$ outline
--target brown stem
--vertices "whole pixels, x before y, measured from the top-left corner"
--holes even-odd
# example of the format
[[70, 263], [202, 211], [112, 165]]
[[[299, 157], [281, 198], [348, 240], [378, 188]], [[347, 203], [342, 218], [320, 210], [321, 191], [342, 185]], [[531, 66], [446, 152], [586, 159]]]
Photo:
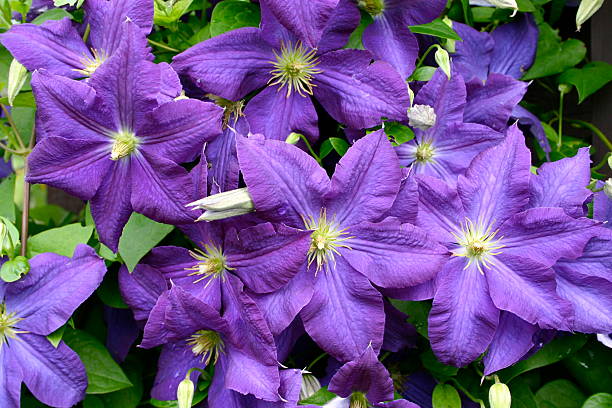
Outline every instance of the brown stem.
[[[27, 154], [24, 158], [24, 176], [23, 199], [22, 224], [21, 229], [21, 256], [26, 256], [27, 250], [27, 242], [29, 231], [30, 188], [30, 184], [27, 180], [28, 170], [29, 172], [28, 159]], [[29, 142], [29, 146], [30, 152], [33, 147], [35, 142], [35, 125], [33, 125], [31, 137]]]

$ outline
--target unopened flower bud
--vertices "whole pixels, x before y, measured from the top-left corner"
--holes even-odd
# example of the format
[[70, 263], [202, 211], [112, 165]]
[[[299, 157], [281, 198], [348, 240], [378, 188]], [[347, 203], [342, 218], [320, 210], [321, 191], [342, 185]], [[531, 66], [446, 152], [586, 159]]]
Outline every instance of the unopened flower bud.
[[497, 382], [491, 386], [489, 390], [489, 403], [492, 408], [511, 408], [511, 394], [509, 389], [507, 385], [501, 382]]
[[[450, 53], [455, 53], [456, 51], [456, 40], [450, 39], [446, 39], [443, 45], [446, 50]], [[446, 16], [445, 16], [442, 21], [449, 27], [452, 29], [453, 27], [453, 23], [451, 19]]]
[[0, 257], [6, 256], [12, 257], [19, 242], [19, 232], [15, 227], [9, 220], [4, 217], [0, 217]]
[[425, 131], [432, 127], [436, 124], [436, 114], [433, 107], [426, 105], [415, 105], [408, 109], [409, 126], [411, 126]]
[[191, 408], [193, 401], [195, 388], [194, 383], [190, 380], [191, 373], [191, 369], [187, 374], [185, 378], [179, 385], [177, 389], [177, 400], [179, 408]]
[[302, 380], [300, 392], [300, 400], [303, 400], [309, 398], [321, 389], [321, 385], [319, 381], [315, 376], [308, 372], [304, 372], [302, 376]]
[[285, 141], [286, 143], [294, 145], [297, 144], [302, 137], [302, 135], [298, 133], [293, 132], [289, 134]]
[[448, 52], [442, 47], [438, 47], [435, 56], [435, 60], [439, 66], [447, 76], [450, 81], [451, 78], [451, 74], [450, 57]]
[[582, 0], [579, 6], [576, 17], [576, 21], [577, 31], [580, 31], [582, 25], [589, 19], [603, 6], [604, 0]]
[[199, 221], [210, 221], [223, 219], [246, 214], [254, 211], [254, 204], [251, 196], [247, 188], [242, 188], [213, 195], [191, 203], [187, 204], [188, 207], [193, 207], [193, 209], [201, 209], [206, 212], [196, 220]]
[[559, 92], [565, 95], [566, 94], [567, 94], [572, 91], [573, 86], [569, 84], [559, 84], [558, 87]]
[[518, 10], [518, 6], [516, 0], [485, 0], [489, 3], [498, 8], [500, 8], [513, 9], [514, 11], [512, 15], [513, 16], [515, 15]]
[[13, 59], [10, 65], [8, 78], [7, 91], [7, 95], [9, 103], [12, 106], [15, 98], [19, 93], [26, 81], [28, 72], [26, 68], [15, 59]]
[[603, 189], [604, 193], [606, 194], [608, 198], [612, 199], [612, 178], [609, 178], [605, 183]]

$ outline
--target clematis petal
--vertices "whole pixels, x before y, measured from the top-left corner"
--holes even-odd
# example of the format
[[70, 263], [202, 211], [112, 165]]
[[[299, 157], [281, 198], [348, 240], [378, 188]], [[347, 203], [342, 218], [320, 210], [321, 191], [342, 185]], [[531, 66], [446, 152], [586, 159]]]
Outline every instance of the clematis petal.
[[0, 406], [8, 408], [18, 408], [21, 406], [20, 402], [21, 386], [23, 379], [23, 374], [20, 362], [14, 358], [12, 351], [7, 347], [0, 347]]
[[464, 221], [465, 217], [461, 202], [457, 193], [457, 191], [441, 180], [427, 176], [417, 176], [416, 179], [418, 183], [419, 211], [416, 225], [429, 232], [433, 237], [442, 243], [450, 243], [455, 241], [454, 237], [451, 233]]
[[270, 72], [273, 68], [271, 64], [275, 59], [272, 47], [263, 39], [261, 29], [248, 27], [237, 29], [210, 39], [199, 44], [174, 57], [172, 66], [179, 74], [190, 77], [197, 86], [206, 91], [230, 100], [239, 100], [251, 92], [266, 85], [271, 76]]
[[244, 353], [241, 349], [231, 346], [224, 357], [223, 365], [226, 366], [225, 375], [225, 386], [241, 394], [253, 394], [255, 398], [270, 401], [279, 401], [280, 397], [278, 393], [278, 389], [280, 385], [279, 371], [276, 363], [269, 364], [265, 364], [260, 360], [247, 353]]
[[517, 362], [529, 352], [534, 345], [533, 338], [538, 329], [537, 326], [528, 323], [511, 313], [505, 311], [500, 313], [499, 325], [494, 337], [484, 358], [485, 370], [485, 375], [489, 375], [493, 373], [509, 366]]
[[104, 310], [104, 320], [107, 326], [107, 332], [105, 344], [114, 360], [120, 363], [124, 362], [132, 347], [140, 335], [140, 330], [130, 310], [126, 308], [122, 309], [110, 307], [105, 305]]
[[139, 323], [145, 323], [159, 296], [168, 289], [167, 284], [160, 272], [146, 264], [140, 262], [131, 274], [125, 265], [120, 268], [118, 282], [119, 280], [119, 287], [122, 298], [129, 306], [133, 313], [135, 320]]
[[499, 233], [503, 238], [503, 252], [529, 258], [549, 267], [553, 265], [560, 258], [576, 259], [582, 255], [584, 246], [596, 234], [598, 222], [585, 218], [575, 219], [566, 214], [561, 208], [532, 208], [511, 217], [500, 227]]
[[379, 403], [374, 405], [375, 407], [382, 408], [419, 408], [419, 405], [417, 405], [404, 399], [399, 399], [401, 400], [397, 400], [384, 403]]
[[402, 171], [402, 178], [399, 192], [392, 207], [384, 214], [383, 218], [392, 217], [399, 219], [403, 223], [416, 224], [418, 209], [418, 185], [416, 181], [414, 173], [409, 169], [404, 168]]
[[184, 168], [167, 159], [155, 155], [136, 155], [132, 161], [132, 173], [131, 204], [136, 211], [156, 221], [169, 224], [191, 223], [199, 215], [184, 206], [193, 200], [191, 194], [193, 187], [191, 179]]
[[355, 391], [365, 393], [369, 402], [373, 403], [392, 400], [394, 396], [393, 391], [393, 382], [386, 368], [378, 359], [377, 353], [369, 345], [358, 358], [343, 365], [332, 378], [329, 385], [328, 390], [344, 398], [348, 397]]
[[383, 130], [379, 130], [357, 141], [340, 160], [331, 181], [331, 190], [326, 202], [329, 214], [334, 214], [336, 223], [343, 226], [355, 225], [365, 221], [373, 221], [379, 218], [392, 207], [399, 191], [402, 176], [397, 157]]
[[409, 103], [408, 89], [400, 75], [387, 63], [380, 61], [370, 64], [371, 54], [366, 51], [345, 49], [324, 54], [319, 57], [320, 63], [317, 67], [323, 72], [316, 75], [313, 81], [315, 97], [333, 118], [352, 128], [361, 129], [379, 125], [382, 117], [393, 120], [404, 120]]
[[[593, 217], [594, 219], [606, 222], [605, 226], [612, 229], [612, 199], [608, 197], [604, 191], [601, 191], [594, 194], [593, 205]], [[602, 181], [598, 181], [595, 186], [599, 189], [603, 188], [604, 184]]]
[[453, 22], [453, 28], [462, 39], [462, 41], [456, 41], [456, 52], [452, 54], [453, 62], [459, 73], [464, 77], [466, 81], [470, 81], [476, 78], [482, 81], [486, 80], [489, 73], [489, 66], [491, 63], [494, 46], [494, 42], [492, 36], [486, 32], [481, 32], [467, 25], [461, 23]]
[[179, 163], [193, 161], [201, 152], [203, 144], [222, 134], [221, 123], [222, 109], [214, 104], [193, 99], [175, 101], [166, 103], [145, 115], [145, 122], [135, 131], [140, 140], [139, 148], [148, 153]]
[[591, 180], [589, 148], [581, 148], [573, 158], [566, 158], [550, 163], [544, 163], [538, 170], [538, 175], [530, 179], [530, 189], [531, 193], [530, 204], [531, 208], [540, 207], [559, 207], [564, 209], [567, 214], [573, 217], [581, 217], [586, 215], [584, 205], [593, 194], [587, 187]]
[[465, 268], [465, 260], [458, 258], [452, 258], [440, 273], [437, 289], [429, 318], [429, 336], [433, 351], [441, 362], [458, 366], [464, 366], [471, 362], [484, 352], [494, 336], [499, 317], [499, 311], [492, 301], [489, 292], [487, 281], [474, 265]]
[[40, 254], [30, 260], [30, 272], [22, 279], [10, 285], [7, 289], [5, 295], [5, 303], [8, 310], [17, 315], [24, 320], [19, 322], [19, 328], [40, 335], [48, 335], [66, 323], [75, 310], [97, 289], [106, 272], [106, 267], [103, 260], [97, 256], [94, 250], [86, 245], [81, 244], [76, 247], [73, 257], [69, 258], [51, 253]]
[[308, 270], [305, 262], [293, 278], [284, 286], [274, 292], [262, 294], [253, 293], [251, 296], [258, 305], [271, 330], [274, 335], [278, 335], [289, 326], [304, 307], [311, 301], [314, 291], [314, 274]]
[[538, 117], [530, 112], [526, 109], [519, 105], [516, 105], [512, 112], [512, 117], [518, 120], [521, 125], [528, 126], [531, 133], [536, 139], [540, 146], [544, 151], [548, 155], [551, 151], [550, 144], [546, 136], [542, 123]]
[[328, 191], [330, 183], [328, 176], [312, 157], [296, 147], [279, 141], [263, 140], [259, 139], [238, 137], [237, 142], [238, 157], [243, 175], [258, 212], [263, 212], [268, 219], [285, 223], [290, 226], [300, 228], [305, 225], [302, 217], [313, 216], [318, 216], [322, 205], [322, 196]]
[[376, 59], [388, 62], [399, 72], [402, 78], [406, 78], [411, 74], [414, 69], [419, 50], [419, 46], [416, 38], [408, 28], [399, 19], [389, 18], [383, 13], [382, 15], [375, 17], [373, 22], [364, 30], [362, 39], [364, 47], [371, 52]]
[[427, 139], [443, 140], [447, 135], [445, 131], [445, 127], [452, 122], [463, 122], [463, 117], [466, 100], [466, 88], [464, 80], [457, 72], [453, 71], [450, 81], [442, 69], [438, 68], [435, 72], [431, 79], [420, 90], [416, 96], [414, 102], [415, 105], [428, 105], [434, 108], [436, 116], [436, 124], [426, 133], [427, 137], [422, 138]]
[[64, 190], [84, 200], [90, 199], [94, 197], [98, 189], [108, 175], [112, 162], [110, 158], [110, 147], [107, 143], [80, 139], [65, 139], [61, 137], [48, 136], [36, 145], [28, 158], [28, 169], [27, 180], [31, 183], [47, 184]]
[[[211, 166], [208, 170], [208, 183], [215, 192], [223, 192], [238, 188], [239, 184], [239, 176], [240, 170], [237, 156], [236, 145], [236, 133], [242, 135], [246, 135], [250, 132], [247, 120], [243, 117], [239, 117], [232, 125], [232, 128], [229, 127], [224, 130], [222, 135], [207, 143], [205, 149], [205, 156], [208, 163], [206, 167]], [[197, 196], [202, 197], [206, 195], [206, 190], [204, 193]]]
[[341, 257], [336, 257], [336, 265], [329, 265], [329, 270], [320, 272], [316, 278], [314, 294], [310, 302], [302, 311], [300, 315], [303, 321], [305, 329], [311, 337], [321, 348], [340, 361], [350, 361], [358, 358], [370, 343], [375, 351], [379, 351], [383, 341], [385, 319], [382, 297], [378, 291], [372, 287], [367, 278], [355, 270]]
[[279, 21], [292, 32], [306, 45], [312, 48], [316, 48], [328, 23], [333, 15], [340, 0], [262, 0], [262, 4], [266, 6]]
[[84, 75], [76, 71], [85, 68], [84, 58], [91, 58], [91, 53], [73, 24], [69, 17], [58, 21], [51, 20], [45, 22], [41, 25], [29, 24], [16, 24], [8, 31], [0, 36], [0, 42], [10, 51], [13, 56], [31, 72], [42, 69], [48, 70], [52, 74], [64, 76], [70, 78], [80, 78]]
[[112, 123], [112, 114], [94, 89], [86, 83], [73, 80], [52, 74], [47, 70], [33, 72], [32, 79], [32, 87], [37, 103], [37, 133], [39, 141], [49, 134], [70, 139], [84, 139], [93, 141], [106, 142], [110, 141], [108, 125]]
[[119, 160], [112, 163], [110, 170], [107, 173], [96, 193], [90, 202], [92, 216], [95, 222], [97, 231], [100, 237], [101, 242], [110, 248], [113, 252], [117, 252], [119, 239], [122, 233], [123, 228], [129, 219], [133, 207], [130, 201], [130, 197], [133, 191], [132, 186], [134, 179], [132, 174], [134, 166], [132, 160]]
[[443, 0], [384, 0], [385, 10], [388, 10], [389, 14], [394, 14], [401, 15], [402, 20], [405, 25], [416, 25], [428, 23], [441, 15], [447, 5]]
[[542, 328], [549, 328], [561, 330], [569, 330], [573, 316], [571, 304], [558, 296], [556, 292], [556, 286], [554, 272], [548, 267], [530, 259], [504, 253], [496, 256], [494, 263], [485, 273], [491, 296], [496, 307], [513, 313], [524, 320], [532, 324], [536, 324]]
[[323, 54], [327, 52], [343, 48], [347, 43], [352, 33], [359, 25], [361, 19], [361, 15], [358, 9], [351, 0], [340, 0], [324, 30], [320, 41], [317, 46], [318, 54]]
[[84, 366], [77, 354], [61, 341], [56, 349], [43, 335], [27, 334], [19, 334], [19, 340], [11, 342], [10, 349], [14, 359], [18, 362], [21, 367], [23, 375], [23, 380], [27, 387], [38, 400], [45, 404], [57, 407], [70, 407], [85, 398], [85, 391], [87, 387], [87, 378]]
[[520, 16], [516, 21], [498, 26], [491, 34], [495, 44], [491, 60], [490, 72], [505, 74], [517, 79], [521, 78], [526, 71], [531, 67], [535, 58], [538, 41], [538, 28], [532, 15], [525, 13]]
[[463, 121], [477, 123], [488, 126], [500, 132], [505, 132], [508, 126], [508, 122], [514, 109], [522, 99], [527, 89], [528, 84], [505, 75], [492, 73], [484, 83], [477, 79], [471, 81], [466, 83], [467, 95], [467, 101], [465, 108]]
[[151, 1], [145, 0], [88, 0], [83, 6], [86, 16], [84, 24], [89, 24], [90, 28], [90, 41], [92, 48], [105, 51], [106, 55], [110, 55], [120, 46], [122, 27], [126, 20], [132, 21], [142, 30], [144, 34], [148, 34], [151, 30], [153, 21], [153, 5]]
[[310, 247], [310, 231], [297, 230], [280, 224], [263, 223], [249, 228], [243, 229], [239, 232], [233, 230], [228, 233], [224, 246], [227, 263], [242, 280], [249, 289], [257, 293], [268, 293], [277, 290], [289, 282], [294, 276], [307, 259], [307, 254]]
[[530, 174], [530, 152], [525, 145], [524, 138], [518, 127], [514, 125], [508, 131], [504, 142], [481, 153], [473, 160], [468, 169], [465, 177], [460, 175], [458, 181], [458, 192], [465, 209], [466, 216], [475, 222], [479, 222], [489, 226], [494, 230], [508, 218], [526, 207], [529, 198], [528, 186]]
[[288, 97], [286, 88], [280, 89], [276, 86], [266, 88], [251, 100], [245, 109], [245, 113], [252, 132], [265, 135], [267, 139], [278, 140], [284, 142], [291, 132], [303, 134], [311, 140], [317, 140], [319, 133], [316, 111], [310, 97], [293, 92]]
[[396, 220], [389, 219], [379, 223], [364, 222], [349, 229], [350, 235], [354, 237], [348, 243], [351, 249], [341, 251], [346, 260], [357, 270], [367, 276], [375, 285], [385, 288], [403, 288], [417, 285], [434, 278], [437, 273], [448, 259], [448, 250], [443, 246], [430, 239], [425, 231], [410, 224], [401, 224]]
[[[158, 368], [151, 393], [152, 397], [159, 400], [175, 400], [177, 397], [177, 389], [180, 383], [185, 377], [188, 371], [193, 368], [202, 369], [206, 368], [206, 364], [203, 359], [195, 355], [185, 339], [177, 342], [164, 345], [158, 360]], [[190, 378], [195, 384], [201, 372], [194, 370], [191, 374]]]

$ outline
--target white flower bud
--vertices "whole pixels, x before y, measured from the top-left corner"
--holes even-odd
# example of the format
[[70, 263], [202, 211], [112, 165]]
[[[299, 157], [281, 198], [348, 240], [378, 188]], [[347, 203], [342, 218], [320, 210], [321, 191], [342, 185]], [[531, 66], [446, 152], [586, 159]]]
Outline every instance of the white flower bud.
[[196, 221], [210, 221], [223, 219], [246, 214], [254, 211], [254, 204], [252, 198], [249, 193], [247, 188], [242, 188], [213, 195], [191, 203], [187, 204], [188, 207], [193, 207], [193, 209], [202, 209], [206, 212]]
[[321, 385], [319, 381], [315, 376], [308, 372], [304, 372], [302, 376], [302, 380], [300, 392], [300, 400], [303, 400], [309, 398], [321, 389]]
[[415, 105], [408, 109], [409, 126], [411, 126], [425, 131], [432, 127], [436, 124], [436, 114], [433, 107], [426, 105]]
[[604, 193], [608, 196], [608, 198], [612, 199], [612, 178], [611, 178], [607, 180], [606, 181], [603, 188]]
[[28, 72], [26, 68], [15, 59], [13, 59], [10, 65], [9, 72], [7, 90], [7, 95], [9, 103], [12, 106], [15, 98], [19, 93], [26, 81]]
[[294, 145], [298, 143], [302, 136], [302, 135], [298, 133], [293, 132], [289, 134], [285, 141], [286, 143]]
[[491, 386], [489, 390], [489, 403], [492, 408], [511, 408], [511, 394], [509, 389], [507, 385], [499, 382], [497, 382]]
[[486, 0], [486, 2], [498, 8], [514, 9], [514, 13], [511, 15], [514, 16], [518, 10], [518, 6], [516, 0]]
[[605, 0], [582, 0], [579, 6], [576, 17], [576, 21], [577, 31], [580, 31], [582, 25], [598, 11], [602, 6]]
[[186, 376], [184, 380], [180, 383], [177, 389], [177, 399], [179, 408], [191, 408], [194, 396], [195, 389], [194, 384], [190, 379], [191, 371], [189, 371]]

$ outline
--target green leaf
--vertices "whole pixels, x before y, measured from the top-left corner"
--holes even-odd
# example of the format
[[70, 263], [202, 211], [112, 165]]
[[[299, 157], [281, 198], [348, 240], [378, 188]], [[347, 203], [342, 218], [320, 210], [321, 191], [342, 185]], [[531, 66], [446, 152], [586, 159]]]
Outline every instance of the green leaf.
[[126, 376], [121, 368], [113, 359], [103, 344], [99, 342], [96, 338], [86, 332], [79, 330], [73, 330], [64, 334], [64, 340], [80, 357], [85, 367], [87, 373], [88, 383], [87, 394], [104, 394], [124, 389], [132, 386], [132, 384]]
[[135, 368], [131, 361], [129, 359], [126, 367], [125, 372], [129, 380], [134, 386], [126, 388], [108, 394], [98, 395], [89, 394], [83, 402], [83, 407], [86, 408], [90, 407], [93, 408], [136, 408], [140, 403], [143, 393], [142, 372], [142, 368], [139, 363]]
[[42, 224], [47, 225], [60, 225], [66, 218], [70, 216], [70, 213], [63, 208], [56, 205], [46, 204], [47, 205], [38, 206], [30, 210], [30, 217], [34, 220]]
[[586, 400], [582, 406], [582, 408], [608, 408], [612, 407], [612, 394], [606, 393], [599, 393], [594, 395], [593, 395]]
[[172, 26], [186, 13], [193, 1], [194, 0], [154, 0], [154, 23], [163, 26]]
[[64, 325], [52, 333], [46, 336], [50, 343], [56, 348], [57, 348], [62, 339], [66, 329], [66, 325]]
[[258, 6], [248, 2], [233, 0], [226, 0], [216, 5], [212, 13], [210, 24], [210, 33], [211, 37], [217, 36], [231, 30], [243, 27], [257, 27], [260, 22], [260, 10]]
[[143, 256], [149, 252], [154, 247], [167, 235], [172, 231], [174, 226], [158, 223], [140, 214], [133, 213], [130, 218], [124, 229], [119, 242], [119, 253], [131, 273]]
[[0, 28], [4, 29], [8, 29], [11, 27], [12, 23], [11, 24], [12, 11], [8, 0], [0, 0]]
[[28, 238], [28, 252], [31, 257], [41, 253], [52, 252], [68, 257], [72, 257], [74, 250], [78, 244], [86, 244], [91, 236], [94, 227], [88, 226], [83, 226], [77, 222], [69, 225], [44, 231]]
[[309, 404], [322, 406], [336, 397], [334, 393], [329, 392], [325, 386], [318, 391], [314, 394], [308, 398], [300, 401], [298, 405], [309, 405]]
[[32, 23], [39, 25], [47, 21], [52, 20], [60, 20], [66, 17], [73, 19], [73, 16], [64, 9], [58, 8], [54, 8], [44, 12], [34, 19]]
[[590, 343], [564, 360], [563, 364], [576, 381], [582, 388], [590, 393], [604, 392], [612, 390], [612, 354], [609, 349], [594, 339]]
[[55, 7], [70, 6], [72, 7], [75, 6], [78, 8], [80, 8], [82, 4], [83, 4], [85, 0], [54, 0], [54, 3]]
[[428, 350], [421, 354], [420, 357], [422, 363], [429, 373], [433, 375], [436, 379], [444, 381], [456, 375], [458, 371], [458, 367], [449, 366], [442, 363], [437, 359], [432, 350]]
[[388, 137], [393, 138], [395, 145], [400, 145], [407, 142], [411, 140], [415, 137], [414, 132], [408, 127], [400, 123], [396, 122], [385, 122], [384, 127], [385, 133]]
[[15, 176], [16, 175], [12, 174], [5, 178], [0, 184], [0, 216], [4, 217], [14, 224], [15, 221], [15, 213], [14, 196], [15, 180]]
[[508, 383], [514, 378], [523, 373], [558, 362], [571, 355], [584, 346], [587, 340], [587, 336], [575, 334], [556, 338], [545, 346], [534, 355], [527, 359], [520, 361], [512, 366], [503, 370], [498, 373], [503, 382]]
[[329, 155], [333, 149], [333, 148], [329, 139], [325, 139], [320, 146], [319, 155], [320, 160], [322, 160]]
[[363, 45], [362, 40], [363, 33], [366, 27], [370, 25], [374, 21], [370, 14], [360, 9], [361, 14], [361, 18], [359, 26], [354, 30], [344, 48], [353, 49], [364, 49]]
[[512, 403], [511, 408], [537, 408], [537, 404], [533, 393], [525, 380], [521, 376], [512, 381], [509, 385], [511, 391], [512, 399]]
[[349, 146], [346, 140], [339, 138], [334, 137], [330, 137], [328, 140], [330, 141], [331, 145], [333, 148], [338, 154], [338, 155], [343, 156], [347, 151], [349, 147]]
[[448, 384], [438, 384], [434, 389], [432, 397], [432, 402], [433, 408], [461, 408], [461, 399], [456, 389], [452, 386]]
[[436, 70], [436, 68], [435, 67], [427, 66], [422, 66], [415, 70], [411, 75], [409, 79], [409, 81], [429, 81], [433, 76]]
[[408, 322], [413, 325], [419, 334], [428, 339], [428, 318], [429, 312], [432, 307], [430, 302], [420, 301], [422, 302], [412, 301], [403, 301], [391, 299], [391, 303], [399, 310], [408, 315]]
[[558, 379], [550, 382], [546, 384], [536, 392], [535, 398], [539, 408], [580, 408], [587, 397], [579, 390], [577, 386], [570, 381], [563, 379]]
[[98, 296], [104, 304], [113, 308], [120, 309], [128, 309], [129, 307], [124, 301], [119, 291], [118, 280], [117, 274], [108, 272], [105, 278], [102, 283], [96, 292]]
[[570, 84], [575, 86], [579, 95], [579, 103], [581, 103], [588, 97], [600, 89], [612, 80], [612, 65], [604, 62], [591, 62], [580, 68], [573, 68], [563, 73], [558, 79], [558, 84]]
[[576, 39], [569, 39], [563, 42], [556, 31], [546, 22], [538, 26], [540, 34], [538, 41], [538, 46], [535, 61], [533, 65], [526, 73], [522, 79], [529, 80], [548, 76], [560, 73], [574, 66], [583, 60], [586, 55], [586, 48], [583, 42]]
[[439, 18], [427, 24], [408, 26], [409, 30], [416, 34], [422, 34], [429, 35], [445, 39], [448, 39], [460, 41], [462, 40], [460, 36], [450, 27]]
[[30, 269], [28, 259], [22, 256], [18, 256], [14, 258], [7, 261], [1, 266], [0, 271], [0, 278], [5, 282], [14, 282], [20, 279], [24, 275], [28, 273]]

